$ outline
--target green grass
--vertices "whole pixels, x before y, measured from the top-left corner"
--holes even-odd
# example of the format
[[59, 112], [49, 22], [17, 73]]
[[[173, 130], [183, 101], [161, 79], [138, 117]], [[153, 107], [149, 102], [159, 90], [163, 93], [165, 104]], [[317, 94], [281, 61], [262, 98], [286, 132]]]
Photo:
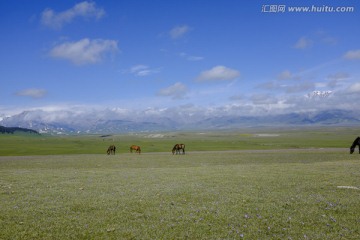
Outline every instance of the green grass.
[[[341, 188], [337, 186], [350, 186], [360, 188], [360, 154], [350, 155], [347, 149], [358, 134], [357, 129], [343, 128], [305, 128], [299, 129], [270, 129], [224, 132], [170, 132], [153, 135], [149, 133], [116, 135], [104, 138], [99, 135], [66, 136], [30, 135], [0, 135], [0, 239], [295, 239], [360, 239], [360, 190]], [[173, 155], [169, 152], [173, 145], [180, 142], [186, 143], [187, 155]], [[128, 149], [133, 143], [142, 146], [143, 155], [130, 154]], [[116, 156], [108, 156], [104, 153], [110, 144], [115, 144], [118, 150]], [[244, 151], [229, 151], [225, 150], [248, 150]]]
[[128, 153], [130, 145], [135, 144], [141, 146], [143, 152], [170, 152], [175, 143], [186, 143], [186, 151], [205, 151], [259, 149], [319, 148], [348, 148], [360, 132], [360, 128], [312, 128], [293, 129], [283, 129], [241, 130], [222, 132], [167, 132], [156, 135], [148, 133], [115, 135], [105, 138], [100, 135], [59, 136], [41, 135], [18, 135], [0, 134], [0, 156], [43, 155], [84, 154], [104, 154], [111, 143], [116, 145], [118, 153]]
[[174, 156], [169, 153], [152, 153], [139, 155], [126, 153], [110, 156], [95, 154], [44, 156], [19, 156], [0, 157], [0, 239], [213, 239], [360, 239], [360, 189], [342, 189], [337, 186], [351, 186], [360, 187], [360, 159], [358, 154], [350, 155], [346, 150], [318, 150], [215, 152], [194, 152], [181, 156]]

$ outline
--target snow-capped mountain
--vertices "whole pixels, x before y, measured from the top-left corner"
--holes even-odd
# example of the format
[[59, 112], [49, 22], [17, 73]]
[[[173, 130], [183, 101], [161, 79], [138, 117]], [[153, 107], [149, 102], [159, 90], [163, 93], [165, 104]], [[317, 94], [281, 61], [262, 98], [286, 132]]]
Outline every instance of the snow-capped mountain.
[[[96, 108], [79, 106], [56, 108], [52, 107], [25, 111], [11, 116], [0, 113], [0, 125], [7, 127], [21, 127], [35, 130], [41, 133], [64, 134], [98, 133], [103, 134], [112, 133], [187, 130], [209, 130], [267, 126], [319, 125], [360, 125], [360, 113], [357, 109], [358, 95], [347, 92], [314, 91], [304, 96], [289, 98], [285, 101], [279, 99], [275, 101], [257, 101], [240, 104], [233, 104], [217, 107], [201, 107], [190, 104], [167, 108], [128, 109], [118, 108]], [[342, 109], [333, 108], [340, 101]]]
[[114, 133], [139, 132], [171, 131], [176, 130], [211, 130], [252, 127], [267, 126], [281, 126], [334, 125], [358, 125], [360, 122], [360, 114], [352, 111], [338, 110], [331, 110], [316, 112], [288, 113], [284, 114], [255, 116], [242, 116], [230, 114], [226, 115], [207, 115], [203, 113], [198, 115], [186, 115], [183, 113], [168, 112], [164, 115], [147, 114], [143, 112], [133, 117], [119, 115], [115, 112], [110, 110], [80, 114], [75, 112], [69, 111], [51, 113], [40, 110], [28, 111], [0, 120], [0, 125], [7, 126], [29, 128], [38, 131], [39, 133], [60, 134], [74, 134], [97, 133], [101, 134]]
[[309, 99], [319, 99], [326, 98], [330, 97], [333, 93], [332, 91], [314, 91], [312, 92], [307, 94], [306, 97]]

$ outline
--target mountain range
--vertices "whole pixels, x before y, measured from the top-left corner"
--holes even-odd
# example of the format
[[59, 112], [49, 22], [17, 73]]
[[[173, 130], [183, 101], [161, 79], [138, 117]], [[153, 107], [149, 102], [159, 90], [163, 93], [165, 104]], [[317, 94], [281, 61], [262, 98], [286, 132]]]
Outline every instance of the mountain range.
[[80, 113], [69, 111], [63, 111], [51, 113], [41, 110], [25, 111], [19, 114], [8, 117], [3, 117], [0, 123], [3, 126], [19, 127], [32, 129], [40, 133], [59, 134], [79, 134], [94, 133], [101, 134], [135, 132], [177, 131], [180, 130], [215, 130], [241, 128], [261, 127], [306, 126], [315, 125], [319, 126], [360, 125], [360, 114], [354, 111], [338, 110], [330, 110], [315, 112], [287, 113], [285, 114], [254, 116], [220, 115], [191, 115], [181, 116], [181, 114], [169, 116], [161, 115], [151, 115], [144, 113], [131, 117], [127, 116], [115, 115], [116, 109], [112, 110], [107, 109], [103, 112]]
[[[304, 96], [302, 101], [310, 107], [307, 111], [294, 111], [278, 112], [264, 109], [252, 115], [245, 112], [246, 108], [238, 106], [213, 108], [202, 108], [191, 105], [186, 105], [172, 108], [162, 109], [155, 109], [151, 108], [143, 110], [132, 110], [119, 108], [91, 109], [77, 106], [68, 108], [45, 110], [47, 109], [38, 109], [25, 111], [11, 116], [5, 116], [0, 114], [0, 125], [7, 127], [18, 127], [32, 129], [40, 133], [57, 134], [108, 134], [134, 132], [181, 131], [182, 130], [216, 130], [259, 127], [314, 126], [358, 126], [360, 123], [360, 112], [352, 110], [338, 109], [331, 109], [331, 101], [334, 97], [333, 91], [314, 91]], [[322, 106], [321, 110], [313, 110], [315, 106]]]

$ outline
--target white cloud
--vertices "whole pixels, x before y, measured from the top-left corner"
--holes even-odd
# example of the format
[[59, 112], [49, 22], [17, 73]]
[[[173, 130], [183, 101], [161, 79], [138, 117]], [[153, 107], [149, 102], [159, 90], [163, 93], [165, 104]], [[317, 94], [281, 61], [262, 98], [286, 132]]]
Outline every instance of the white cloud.
[[302, 37], [295, 43], [294, 47], [298, 49], [305, 49], [311, 47], [313, 45], [313, 41], [309, 39], [306, 37]]
[[144, 65], [136, 65], [130, 68], [130, 73], [135, 74], [137, 76], [146, 76], [157, 73], [161, 70], [157, 69], [152, 69], [148, 66]]
[[183, 84], [179, 82], [176, 83], [166, 88], [161, 89], [158, 93], [157, 95], [160, 96], [172, 97], [172, 99], [183, 99], [187, 93], [188, 90], [186, 86]]
[[54, 12], [52, 9], [47, 9], [42, 12], [41, 20], [42, 24], [51, 28], [56, 29], [61, 29], [63, 25], [64, 25], [73, 21], [73, 19], [77, 17], [90, 18], [92, 17], [98, 19], [104, 16], [106, 12], [102, 9], [96, 7], [94, 2], [90, 2], [86, 1], [80, 3], [79, 3], [69, 9], [59, 13]]
[[136, 65], [130, 68], [130, 70], [131, 73], [136, 73], [145, 69], [148, 69], [149, 67], [145, 65]]
[[228, 68], [224, 66], [216, 66], [212, 68], [212, 69], [204, 71], [197, 77], [198, 82], [199, 81], [214, 81], [229, 80], [233, 80], [240, 76], [240, 72], [236, 70]]
[[43, 89], [39, 89], [31, 88], [30, 89], [26, 89], [19, 91], [15, 93], [18, 96], [24, 96], [38, 99], [44, 97], [47, 93], [47, 91]]
[[77, 65], [86, 64], [91, 64], [96, 63], [101, 61], [106, 53], [114, 53], [118, 51], [117, 41], [113, 40], [108, 40], [98, 39], [92, 40], [85, 38], [75, 42], [66, 42], [56, 46], [50, 51], [50, 56], [57, 58], [65, 59], [70, 61]]
[[344, 58], [347, 59], [351, 60], [360, 59], [360, 49], [356, 50], [351, 50], [347, 52], [344, 54]]
[[198, 56], [189, 56], [188, 55], [187, 60], [192, 61], [200, 61], [204, 59], [204, 57]]
[[186, 25], [181, 25], [183, 26], [179, 26], [175, 27], [169, 31], [169, 34], [172, 39], [177, 39], [183, 37], [186, 33], [190, 31], [190, 27]]
[[186, 53], [183, 52], [179, 54], [180, 56], [181, 57], [189, 61], [200, 61], [204, 60], [204, 57], [198, 56], [190, 55]]

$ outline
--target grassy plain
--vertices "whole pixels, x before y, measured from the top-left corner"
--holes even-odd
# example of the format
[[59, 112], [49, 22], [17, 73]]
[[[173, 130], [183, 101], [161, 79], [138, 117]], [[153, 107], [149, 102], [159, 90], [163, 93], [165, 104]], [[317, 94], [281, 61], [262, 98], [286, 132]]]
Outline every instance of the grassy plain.
[[141, 146], [143, 152], [169, 152], [175, 143], [185, 143], [187, 151], [208, 151], [231, 150], [259, 149], [320, 148], [348, 148], [352, 142], [360, 133], [360, 128], [310, 128], [278, 129], [265, 129], [257, 130], [253, 129], [230, 131], [206, 132], [177, 132], [127, 134], [106, 136], [96, 135], [78, 135], [66, 136], [36, 135], [0, 134], [0, 156], [23, 155], [47, 155], [80, 154], [101, 154], [105, 153], [109, 145], [115, 144], [119, 153], [128, 153], [130, 145], [135, 144]]
[[[360, 239], [360, 154], [349, 155], [348, 148], [355, 136], [351, 130], [333, 131], [319, 129], [315, 131], [238, 132], [188, 133], [167, 133], [163, 136], [146, 134], [108, 137], [88, 136], [55, 137], [47, 136], [9, 136], [8, 147], [10, 142], [28, 146], [22, 153], [1, 150], [1, 155], [15, 155], [0, 157], [0, 239]], [[169, 151], [174, 143], [182, 141], [187, 144], [188, 151], [186, 155], [172, 155]], [[140, 155], [127, 153], [129, 143], [140, 143], [146, 151]], [[121, 152], [113, 157], [105, 155], [105, 148], [114, 141]], [[1, 143], [7, 142], [2, 138]]]

